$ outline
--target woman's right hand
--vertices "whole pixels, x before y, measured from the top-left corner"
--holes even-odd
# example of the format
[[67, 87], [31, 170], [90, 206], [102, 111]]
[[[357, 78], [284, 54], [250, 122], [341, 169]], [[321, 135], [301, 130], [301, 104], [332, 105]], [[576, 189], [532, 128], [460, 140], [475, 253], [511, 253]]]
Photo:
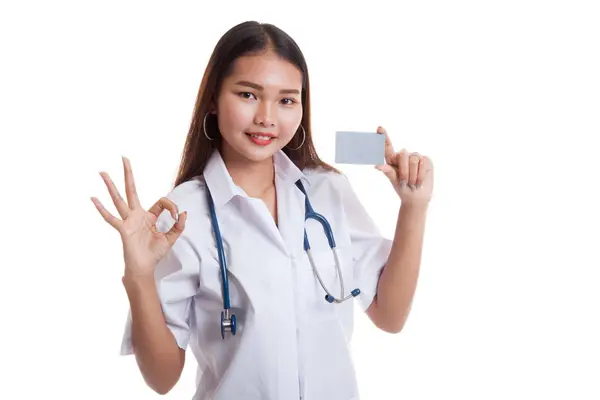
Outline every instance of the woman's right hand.
[[[109, 176], [104, 172], [100, 173], [107, 187], [111, 197], [122, 220], [117, 218], [107, 211], [97, 198], [92, 197], [93, 202], [105, 221], [113, 227], [120, 233], [123, 245], [125, 268], [124, 278], [129, 277], [134, 278], [154, 277], [154, 271], [158, 263], [169, 251], [184, 230], [187, 213], [179, 215], [176, 204], [164, 197], [160, 199], [147, 211], [142, 208], [138, 198], [130, 162], [127, 158], [123, 157], [123, 161], [127, 202], [122, 197]], [[156, 222], [161, 212], [165, 209], [169, 211], [176, 222], [168, 232], [162, 233], [156, 229]]]

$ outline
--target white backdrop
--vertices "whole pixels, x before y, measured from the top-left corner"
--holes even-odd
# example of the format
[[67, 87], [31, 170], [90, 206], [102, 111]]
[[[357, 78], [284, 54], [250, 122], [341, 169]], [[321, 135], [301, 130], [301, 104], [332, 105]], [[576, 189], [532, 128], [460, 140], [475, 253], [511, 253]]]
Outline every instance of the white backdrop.
[[[2, 2], [0, 9], [0, 115], [3, 230], [1, 288], [1, 398], [158, 399], [143, 383], [133, 357], [118, 356], [128, 303], [120, 279], [123, 271], [121, 245], [117, 232], [102, 220], [89, 198], [96, 195], [114, 210], [98, 171], [107, 170], [123, 190], [121, 155], [130, 157], [142, 202], [148, 207], [168, 191], [174, 178], [202, 73], [216, 40], [230, 27], [246, 19], [275, 23], [294, 37], [306, 55], [312, 80], [314, 129], [317, 149], [326, 161], [333, 162], [334, 130], [374, 130], [379, 124], [387, 128], [396, 146], [430, 155], [436, 165], [436, 185], [427, 225], [422, 271], [412, 313], [401, 335], [382, 334], [360, 315], [353, 345], [363, 399], [600, 399], [600, 290], [598, 161], [594, 145], [600, 131], [600, 14], [594, 1], [456, 1], [385, 2], [381, 1], [317, 3], [249, 1], [205, 2], [110, 1]], [[370, 167], [342, 167], [383, 232], [392, 236], [399, 203], [384, 176]], [[181, 380], [166, 399], [191, 399], [196, 363], [189, 357]]]

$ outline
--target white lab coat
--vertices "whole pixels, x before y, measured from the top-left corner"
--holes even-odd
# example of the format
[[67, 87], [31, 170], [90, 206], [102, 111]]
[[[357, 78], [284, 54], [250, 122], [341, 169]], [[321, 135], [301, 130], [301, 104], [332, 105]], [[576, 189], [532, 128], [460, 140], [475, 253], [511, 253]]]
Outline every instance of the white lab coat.
[[[314, 275], [303, 247], [305, 206], [303, 193], [294, 185], [298, 178], [302, 180], [314, 210], [327, 218], [332, 228], [342, 263], [346, 293], [357, 287], [362, 291], [357, 300], [364, 311], [369, 306], [375, 294], [379, 275], [390, 253], [391, 241], [382, 237], [343, 175], [322, 170], [300, 171], [282, 151], [275, 155], [276, 186], [279, 228], [275, 224], [263, 200], [248, 197], [232, 180], [219, 153], [215, 150], [205, 169], [204, 176], [182, 184], [172, 190], [167, 196], [177, 204], [180, 212], [188, 211], [185, 231], [156, 269], [157, 285], [166, 321], [179, 346], [184, 349], [190, 347], [198, 362], [197, 387], [193, 400], [286, 400], [293, 399], [316, 400], [354, 400], [359, 398], [349, 344], [353, 329], [354, 298], [339, 304], [325, 302], [325, 293]], [[223, 306], [221, 274], [206, 197], [205, 185], [209, 186], [213, 197], [223, 239], [229, 274], [231, 308], [237, 319], [237, 335], [221, 338], [220, 317]], [[320, 224], [309, 219], [306, 227], [316, 266], [332, 295], [339, 297], [339, 283], [334, 266], [334, 258]], [[131, 321], [128, 317], [120, 354], [132, 354], [131, 337]], [[156, 223], [160, 231], [167, 231], [175, 221], [165, 210]]]

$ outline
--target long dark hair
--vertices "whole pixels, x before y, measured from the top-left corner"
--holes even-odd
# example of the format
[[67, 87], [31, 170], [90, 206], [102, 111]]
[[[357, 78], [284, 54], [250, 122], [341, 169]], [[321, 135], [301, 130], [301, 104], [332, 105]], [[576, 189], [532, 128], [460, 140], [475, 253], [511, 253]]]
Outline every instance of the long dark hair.
[[248, 21], [236, 25], [224, 34], [216, 45], [210, 58], [200, 85], [189, 130], [185, 143], [180, 165], [174, 185], [176, 186], [202, 174], [213, 151], [220, 148], [222, 139], [219, 131], [216, 117], [211, 114], [206, 119], [206, 133], [215, 140], [207, 140], [204, 131], [205, 117], [210, 110], [211, 104], [216, 102], [223, 81], [231, 72], [234, 61], [239, 57], [269, 51], [273, 51], [279, 56], [295, 65], [301, 72], [303, 77], [301, 98], [303, 110], [301, 125], [304, 129], [306, 135], [303, 145], [298, 149], [304, 135], [300, 127], [289, 144], [292, 149], [284, 147], [283, 151], [299, 169], [322, 167], [326, 170], [336, 171], [336, 169], [322, 161], [317, 155], [312, 139], [310, 112], [310, 90], [308, 70], [305, 59], [297, 44], [289, 35], [279, 28], [271, 24], [259, 23], [255, 21]]

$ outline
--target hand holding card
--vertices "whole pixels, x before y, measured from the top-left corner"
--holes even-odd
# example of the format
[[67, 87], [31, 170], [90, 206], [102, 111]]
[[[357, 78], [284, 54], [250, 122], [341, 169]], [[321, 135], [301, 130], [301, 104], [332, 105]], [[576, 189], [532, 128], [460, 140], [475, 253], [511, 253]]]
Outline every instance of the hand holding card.
[[377, 169], [383, 172], [390, 181], [400, 198], [403, 205], [427, 205], [431, 200], [433, 189], [433, 165], [429, 157], [420, 154], [416, 152], [409, 152], [404, 148], [398, 152], [395, 151], [391, 141], [384, 128], [380, 127], [377, 129], [378, 136], [384, 137], [385, 143], [385, 161], [379, 165], [375, 165]]

